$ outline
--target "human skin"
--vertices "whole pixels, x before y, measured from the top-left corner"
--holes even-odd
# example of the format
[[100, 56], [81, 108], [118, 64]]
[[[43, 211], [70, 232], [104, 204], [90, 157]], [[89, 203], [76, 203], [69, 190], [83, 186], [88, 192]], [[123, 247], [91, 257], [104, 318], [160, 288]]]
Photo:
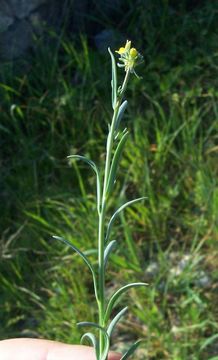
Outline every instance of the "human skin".
[[[59, 342], [47, 340], [35, 339], [20, 338], [16, 339], [0, 340], [0, 359], [3, 360], [95, 360], [95, 353], [93, 348], [87, 346], [73, 345], [64, 344]], [[110, 353], [108, 359], [109, 360], [120, 360], [121, 356], [116, 353]]]

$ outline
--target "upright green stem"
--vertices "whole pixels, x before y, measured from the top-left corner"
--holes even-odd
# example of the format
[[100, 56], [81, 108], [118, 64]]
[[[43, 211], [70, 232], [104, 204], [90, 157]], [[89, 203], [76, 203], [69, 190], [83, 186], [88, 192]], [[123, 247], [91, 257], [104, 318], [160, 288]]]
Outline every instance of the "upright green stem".
[[[114, 111], [112, 121], [109, 132], [107, 141], [105, 166], [104, 179], [103, 189], [101, 203], [101, 207], [99, 217], [98, 242], [98, 278], [99, 284], [98, 288], [99, 294], [99, 300], [98, 304], [99, 310], [99, 324], [101, 327], [105, 327], [104, 321], [105, 309], [105, 275], [104, 260], [105, 238], [105, 220], [107, 204], [107, 194], [106, 194], [109, 175], [110, 171], [112, 154], [114, 139], [114, 130], [119, 108], [121, 104], [125, 90], [126, 90], [128, 80], [129, 78], [130, 72], [129, 69], [126, 73], [124, 80], [117, 97], [117, 102]], [[99, 330], [99, 354], [101, 359], [104, 348], [104, 334]]]
[[[99, 217], [99, 222], [98, 245], [98, 263], [99, 285], [99, 324], [102, 328], [106, 325], [104, 323], [105, 303], [105, 277], [104, 260], [105, 238], [105, 234], [104, 230], [105, 225], [106, 205], [106, 200], [107, 202], [106, 196], [107, 182], [109, 174], [112, 153], [113, 143], [113, 138], [114, 126], [116, 118], [118, 113], [119, 107], [119, 103], [117, 103], [114, 112], [111, 126], [110, 131], [108, 136], [107, 147], [106, 159], [105, 168], [104, 182], [101, 205], [101, 209]], [[103, 352], [104, 346], [104, 334], [100, 330], [99, 335], [100, 359]]]

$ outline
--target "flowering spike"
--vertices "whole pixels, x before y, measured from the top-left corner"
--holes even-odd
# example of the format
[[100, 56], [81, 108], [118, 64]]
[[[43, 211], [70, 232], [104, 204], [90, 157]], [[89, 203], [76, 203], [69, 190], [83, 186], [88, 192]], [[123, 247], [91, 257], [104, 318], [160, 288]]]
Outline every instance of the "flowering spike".
[[119, 50], [114, 51], [120, 55], [119, 60], [121, 63], [122, 64], [118, 63], [119, 68], [120, 67], [125, 67], [125, 71], [127, 72], [129, 70], [137, 76], [134, 69], [136, 66], [143, 62], [143, 56], [138, 52], [136, 48], [132, 47], [131, 46], [131, 41], [127, 40], [125, 46], [126, 47], [120, 47]]

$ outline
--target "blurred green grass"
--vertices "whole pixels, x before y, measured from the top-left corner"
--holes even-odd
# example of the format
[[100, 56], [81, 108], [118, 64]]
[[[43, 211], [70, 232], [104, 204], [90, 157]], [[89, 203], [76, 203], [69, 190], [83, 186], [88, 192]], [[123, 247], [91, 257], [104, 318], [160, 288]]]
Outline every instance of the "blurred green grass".
[[[120, 349], [133, 339], [139, 337], [145, 338], [145, 344], [136, 359], [215, 360], [218, 354], [217, 341], [218, 315], [216, 307], [218, 271], [217, 222], [218, 204], [217, 167], [217, 113], [218, 82], [216, 76], [218, 65], [218, 38], [216, 20], [218, 9], [216, 2], [203, 2], [191, 8], [183, 1], [178, 4], [168, 1], [150, 2], [145, 12], [144, 2], [139, 0], [135, 6], [129, 1], [117, 27], [144, 55], [146, 63], [137, 70], [144, 80], [133, 79], [128, 92], [129, 108], [123, 124], [132, 131], [124, 155], [111, 209], [115, 208], [126, 198], [130, 199], [136, 196], [148, 196], [145, 203], [128, 209], [116, 224], [114, 235], [121, 244], [112, 259], [108, 274], [108, 292], [132, 280], [147, 281], [151, 284], [146, 291], [131, 291], [128, 302], [131, 309], [128, 321], [122, 324], [114, 339], [114, 346]], [[15, 70], [11, 64], [4, 64], [0, 73], [1, 118], [0, 125], [2, 154], [1, 161], [1, 215], [0, 270], [1, 274], [0, 297], [0, 339], [15, 336], [33, 336], [50, 338], [68, 342], [79, 342], [79, 333], [75, 325], [78, 320], [94, 320], [96, 315], [91, 279], [80, 260], [65, 247], [51, 239], [52, 234], [63, 235], [84, 250], [90, 250], [90, 256], [95, 260], [97, 214], [94, 206], [95, 187], [93, 174], [82, 164], [67, 163], [66, 156], [73, 153], [85, 154], [100, 164], [104, 155], [105, 137], [111, 112], [110, 97], [110, 56], [99, 54], [84, 35], [73, 41], [64, 35], [58, 43], [45, 48], [40, 42], [27, 63], [21, 61], [22, 71]]]

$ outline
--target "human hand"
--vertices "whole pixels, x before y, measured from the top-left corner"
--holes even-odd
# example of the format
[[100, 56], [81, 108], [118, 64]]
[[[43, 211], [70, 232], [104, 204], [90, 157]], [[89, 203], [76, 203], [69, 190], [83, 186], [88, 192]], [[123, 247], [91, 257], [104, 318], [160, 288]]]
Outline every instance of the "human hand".
[[[64, 344], [59, 342], [54, 341], [37, 339], [20, 338], [18, 339], [12, 339], [4, 340], [0, 341], [0, 359], [3, 360], [95, 360], [95, 353], [93, 348], [87, 346], [73, 345]], [[110, 353], [108, 359], [109, 360], [120, 360], [121, 356], [116, 353]]]

